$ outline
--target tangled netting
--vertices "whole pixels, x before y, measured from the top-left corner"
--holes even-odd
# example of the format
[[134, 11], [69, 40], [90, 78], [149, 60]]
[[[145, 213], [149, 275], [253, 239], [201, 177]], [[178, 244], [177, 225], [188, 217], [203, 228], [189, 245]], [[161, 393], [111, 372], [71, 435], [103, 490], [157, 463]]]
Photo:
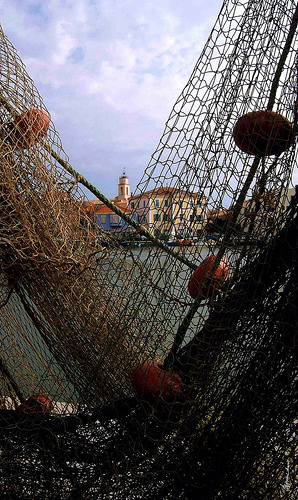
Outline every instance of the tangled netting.
[[[295, 426], [297, 402], [298, 194], [292, 186], [295, 175], [297, 115], [297, 8], [295, 0], [225, 0], [213, 29], [190, 78], [174, 106], [161, 139], [124, 213], [71, 167], [46, 108], [15, 49], [0, 30], [1, 85], [0, 100], [0, 250], [1, 254], [0, 321], [0, 498], [177, 499], [294, 499], [297, 486]], [[87, 214], [81, 183], [132, 227], [129, 245], [123, 247], [113, 232], [106, 231]]]

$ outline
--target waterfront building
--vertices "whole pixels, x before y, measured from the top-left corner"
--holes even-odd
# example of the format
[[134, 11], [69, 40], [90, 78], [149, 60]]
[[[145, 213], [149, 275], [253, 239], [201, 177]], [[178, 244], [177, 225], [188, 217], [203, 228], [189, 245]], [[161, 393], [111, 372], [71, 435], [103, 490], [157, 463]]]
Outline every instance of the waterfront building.
[[[262, 193], [257, 193], [251, 198], [244, 201], [236, 222], [231, 229], [231, 233], [232, 237], [243, 237], [248, 232], [253, 235], [258, 239], [268, 236], [268, 228], [271, 228], [271, 233], [275, 235], [277, 225], [281, 225], [280, 215], [289, 204], [291, 197], [295, 192], [295, 188], [282, 188], [281, 191], [265, 191]], [[207, 223], [205, 229], [206, 234], [216, 235], [220, 236], [226, 229], [233, 214], [233, 206], [228, 209], [207, 210]]]
[[[102, 229], [106, 231], [113, 231], [119, 239], [126, 238], [135, 232], [134, 228], [131, 226], [110, 208], [101, 201], [99, 200], [91, 200], [84, 203], [85, 209], [93, 223], [94, 223]], [[115, 206], [135, 220], [137, 220], [137, 214], [133, 213], [131, 209], [128, 206], [129, 199], [131, 193], [129, 179], [123, 170], [123, 174], [120, 176], [118, 184], [118, 195], [110, 200]]]
[[[122, 209], [127, 207], [131, 192], [129, 179], [126, 175], [124, 170], [122, 175], [119, 177], [118, 186], [118, 195], [109, 200], [118, 206]], [[105, 204], [101, 201], [97, 199], [95, 200], [89, 200], [84, 202], [85, 209], [92, 219], [95, 213]]]
[[206, 221], [206, 199], [204, 195], [171, 187], [160, 187], [148, 191], [138, 195], [131, 196], [129, 202], [129, 206], [132, 211], [137, 214], [139, 223], [146, 227], [150, 232], [156, 236], [166, 239], [173, 238], [191, 238], [201, 235]]
[[[120, 238], [124, 232], [127, 237], [127, 233], [135, 231], [133, 227], [132, 227], [124, 220], [111, 209], [102, 203], [102, 206], [95, 211], [94, 216], [94, 222], [101, 228], [106, 231], [116, 231]], [[130, 210], [126, 207], [122, 206], [118, 203], [114, 204], [133, 219], [137, 221], [137, 215]]]
[[261, 194], [258, 193], [250, 199], [245, 200], [242, 207], [238, 218], [238, 222], [242, 229], [243, 233], [251, 232], [259, 239], [266, 235], [268, 227], [272, 228], [272, 234], [276, 234], [276, 227], [281, 225], [280, 215], [290, 203], [291, 196], [293, 196], [295, 192], [295, 188], [282, 188], [281, 191], [266, 190]]
[[[203, 234], [207, 235], [222, 234], [233, 212], [233, 207], [213, 210], [207, 210], [207, 203], [206, 198], [203, 194], [165, 186], [158, 187], [140, 194], [131, 196], [131, 192], [129, 180], [124, 170], [118, 181], [118, 195], [111, 200], [115, 205], [156, 236], [166, 239], [183, 239], [199, 237]], [[274, 191], [266, 191], [261, 195], [244, 201], [233, 232], [233, 236], [240, 236], [252, 230], [258, 238], [262, 237], [266, 227], [273, 227], [273, 234], [276, 223], [274, 219], [276, 213], [287, 206], [295, 190], [291, 189], [283, 189], [278, 193]], [[107, 231], [114, 231], [119, 235], [132, 233], [136, 231], [126, 223], [120, 216], [116, 214], [102, 202], [98, 200], [91, 200], [84, 203], [85, 208], [92, 222]]]
[[230, 209], [223, 208], [221, 209], [212, 209], [207, 211], [207, 223], [205, 227], [206, 234], [220, 234], [225, 231], [227, 225], [232, 214]]
[[282, 192], [281, 198], [281, 202], [284, 208], [286, 208], [288, 207], [291, 200], [291, 197], [295, 195], [295, 188], [290, 188], [286, 189], [283, 189]]
[[[108, 220], [112, 212], [102, 201], [97, 199], [95, 200], [89, 200], [84, 202], [84, 206], [87, 213], [92, 221], [93, 222], [99, 223], [100, 226], [102, 226], [101, 222], [101, 215], [104, 221], [104, 215], [108, 215]], [[126, 175], [124, 170], [122, 175], [119, 177], [118, 186], [118, 195], [110, 200], [112, 202], [119, 208], [124, 211], [128, 208], [128, 201], [131, 193], [129, 179]], [[96, 215], [100, 215], [100, 218]], [[116, 216], [114, 220], [116, 222]], [[113, 227], [113, 224], [110, 226]]]

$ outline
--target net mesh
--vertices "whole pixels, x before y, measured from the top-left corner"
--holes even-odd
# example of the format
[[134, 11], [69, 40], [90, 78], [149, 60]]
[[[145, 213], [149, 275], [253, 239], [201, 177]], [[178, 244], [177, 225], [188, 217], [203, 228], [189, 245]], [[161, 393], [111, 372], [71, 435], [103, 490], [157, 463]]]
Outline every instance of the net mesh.
[[[295, 140], [297, 125], [297, 6], [293, 0], [225, 0], [213, 29], [185, 88], [175, 103], [159, 143], [129, 203], [129, 214], [120, 211], [71, 167], [47, 109], [13, 46], [0, 30], [1, 85], [0, 102], [0, 250], [1, 254], [0, 319], [1, 342], [0, 361], [0, 490], [3, 498], [165, 498], [240, 499], [271, 498], [295, 498], [297, 487], [296, 447], [297, 405], [297, 228], [298, 194], [291, 186], [297, 159]], [[80, 183], [86, 186], [124, 222], [131, 236], [127, 246], [121, 246], [115, 232], [106, 230], [89, 215]]]

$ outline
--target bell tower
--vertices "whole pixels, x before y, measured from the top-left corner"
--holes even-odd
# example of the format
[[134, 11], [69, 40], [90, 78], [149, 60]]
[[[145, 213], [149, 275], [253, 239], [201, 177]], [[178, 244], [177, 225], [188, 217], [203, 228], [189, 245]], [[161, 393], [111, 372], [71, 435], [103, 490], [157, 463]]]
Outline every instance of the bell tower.
[[120, 201], [128, 201], [128, 200], [130, 197], [130, 185], [128, 177], [126, 175], [125, 170], [124, 168], [122, 176], [120, 176], [118, 186], [118, 193], [117, 200]]

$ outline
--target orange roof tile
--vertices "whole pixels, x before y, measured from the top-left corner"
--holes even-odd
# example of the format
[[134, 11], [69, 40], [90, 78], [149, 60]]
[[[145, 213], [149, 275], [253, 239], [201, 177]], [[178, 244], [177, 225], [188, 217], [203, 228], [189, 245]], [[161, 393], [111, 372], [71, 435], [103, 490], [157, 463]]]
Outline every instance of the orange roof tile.
[[[115, 213], [113, 210], [105, 205], [104, 205], [97, 209], [96, 208], [96, 213], [99, 214], [104, 214]], [[119, 204], [114, 204], [118, 207], [117, 208], [121, 209], [124, 213], [131, 213], [132, 211], [128, 209], [127, 208], [127, 207], [122, 206]]]

